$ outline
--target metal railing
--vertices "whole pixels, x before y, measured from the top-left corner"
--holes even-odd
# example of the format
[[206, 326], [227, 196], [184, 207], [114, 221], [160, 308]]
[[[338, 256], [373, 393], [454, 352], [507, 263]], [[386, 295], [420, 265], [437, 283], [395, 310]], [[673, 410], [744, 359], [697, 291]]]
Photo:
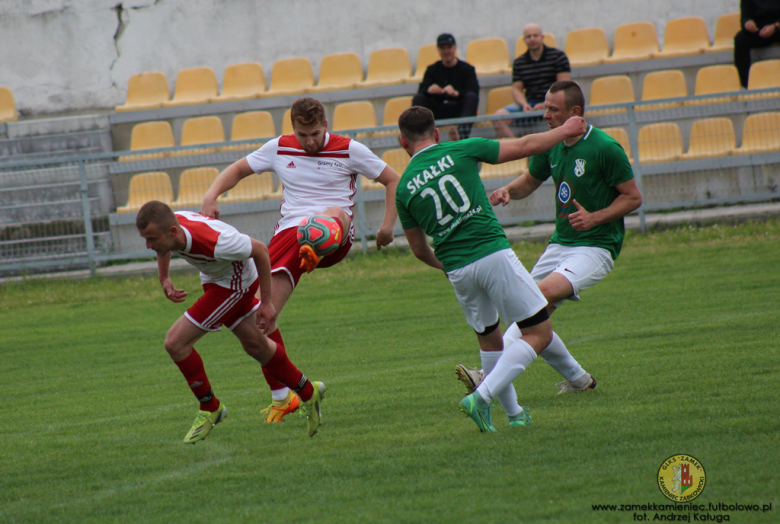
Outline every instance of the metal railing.
[[[139, 204], [152, 198], [168, 201], [176, 209], [199, 210], [201, 198], [218, 172], [258, 147], [258, 140], [140, 151], [128, 151], [0, 163], [0, 275], [85, 268], [92, 269], [114, 261], [152, 257], [135, 230], [134, 217]], [[590, 108], [585, 112], [588, 122], [611, 133], [628, 152], [645, 201], [638, 215], [653, 211], [780, 198], [780, 88], [757, 91], [743, 92]], [[261, 241], [269, 242], [279, 215], [281, 189], [277, 177], [272, 172], [250, 177], [219, 199], [223, 219]], [[442, 140], [462, 124], [473, 124], [470, 135], [498, 139], [499, 122], [507, 122], [514, 137], [548, 129], [539, 112], [440, 121]], [[360, 176], [354, 209], [356, 230], [364, 251], [383, 218], [385, 191]], [[553, 185], [549, 180], [532, 197], [495, 210], [504, 226], [531, 221], [554, 220]], [[398, 144], [395, 125], [338, 132], [360, 140], [401, 173], [409, 159]], [[505, 185], [528, 168], [525, 159], [496, 166], [482, 165], [481, 177], [488, 192]]]

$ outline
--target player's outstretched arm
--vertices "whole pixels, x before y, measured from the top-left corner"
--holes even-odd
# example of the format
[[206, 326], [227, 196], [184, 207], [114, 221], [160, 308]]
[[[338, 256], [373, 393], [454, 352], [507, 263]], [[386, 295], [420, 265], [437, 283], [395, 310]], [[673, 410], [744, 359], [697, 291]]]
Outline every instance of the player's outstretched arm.
[[584, 208], [574, 199], [573, 202], [578, 211], [569, 214], [568, 219], [573, 228], [578, 231], [585, 231], [590, 229], [595, 226], [616, 220], [639, 208], [642, 202], [642, 197], [635, 180], [632, 179], [615, 186], [619, 193], [618, 197], [607, 207], [603, 209], [590, 212]]
[[250, 257], [254, 260], [258, 273], [261, 303], [258, 309], [257, 316], [257, 320], [258, 326], [263, 334], [272, 333], [276, 329], [275, 324], [278, 314], [271, 300], [271, 285], [272, 280], [270, 259], [268, 249], [264, 243], [253, 238], [251, 239], [252, 247]]
[[436, 269], [443, 270], [443, 266], [440, 261], [436, 258], [433, 250], [429, 245], [425, 234], [422, 228], [416, 226], [416, 228], [404, 230], [407, 240], [414, 254], [419, 260]]
[[386, 187], [385, 205], [385, 212], [383, 222], [376, 236], [376, 245], [378, 250], [385, 246], [389, 245], [393, 240], [393, 231], [397, 216], [397, 211], [395, 203], [396, 197], [396, 189], [401, 177], [388, 165], [382, 171], [376, 181], [382, 184]]
[[229, 166], [218, 175], [214, 182], [206, 193], [200, 210], [200, 214], [211, 218], [219, 218], [219, 209], [216, 200], [220, 195], [236, 186], [239, 181], [254, 172], [249, 165], [246, 158], [242, 158]]
[[505, 207], [511, 200], [519, 200], [525, 198], [535, 191], [543, 182], [531, 176], [527, 171], [508, 185], [494, 191], [489, 198], [491, 205], [496, 206], [500, 204]]
[[169, 251], [167, 254], [157, 256], [159, 279], [163, 290], [166, 297], [173, 302], [178, 303], [183, 302], [188, 293], [182, 290], [175, 289], [175, 288], [169, 276], [169, 268], [172, 255]]
[[545, 152], [557, 144], [568, 138], [575, 138], [585, 133], [586, 129], [586, 122], [582, 117], [572, 116], [562, 126], [543, 133], [539, 133], [528, 135], [517, 139], [501, 141], [497, 163], [498, 164], [527, 157]]

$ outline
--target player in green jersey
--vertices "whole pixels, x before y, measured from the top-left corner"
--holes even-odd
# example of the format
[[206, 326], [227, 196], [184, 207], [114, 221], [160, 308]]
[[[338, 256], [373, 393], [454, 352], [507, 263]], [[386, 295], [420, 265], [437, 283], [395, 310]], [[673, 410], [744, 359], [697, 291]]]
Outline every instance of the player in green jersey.
[[[501, 143], [480, 138], [440, 144], [432, 113], [423, 107], [412, 107], [400, 115], [401, 144], [411, 158], [396, 191], [396, 207], [409, 244], [416, 256], [428, 265], [446, 272], [469, 324], [476, 332], [487, 375], [477, 389], [462, 400], [460, 406], [476, 423], [481, 431], [494, 431], [489, 406], [492, 399], [498, 397], [513, 426], [524, 426], [530, 422], [530, 415], [518, 405], [512, 383], [550, 342], [552, 331], [546, 308], [547, 302], [512, 250], [494, 214], [479, 176], [479, 162], [501, 163], [541, 153], [565, 139], [581, 135], [584, 131], [584, 120], [576, 118], [551, 131]], [[506, 324], [517, 324], [521, 336], [505, 349], [499, 327], [499, 315]], [[428, 245], [426, 235], [433, 237], [433, 249]], [[503, 398], [508, 395], [512, 403], [505, 407]]]
[[[624, 216], [640, 207], [642, 198], [626, 154], [617, 142], [601, 130], [589, 125], [584, 135], [564, 140], [546, 152], [532, 157], [529, 163], [529, 171], [491, 194], [490, 203], [507, 205], [510, 200], [524, 199], [551, 176], [556, 186], [556, 228], [549, 245], [532, 270], [531, 275], [548, 301], [549, 315], [567, 299], [578, 301], [580, 292], [602, 280], [613, 269], [613, 262], [620, 253], [624, 236]], [[557, 384], [560, 393], [584, 391], [596, 388], [596, 382], [571, 355], [556, 333], [553, 340], [540, 356], [566, 379]], [[585, 103], [581, 89], [575, 82], [561, 81], [553, 84], [546, 95], [544, 117], [551, 129], [560, 128], [571, 118], [580, 118], [584, 111]], [[458, 366], [459, 379], [470, 389], [481, 381], [480, 370]], [[520, 337], [520, 331], [511, 327], [505, 334], [505, 345]]]

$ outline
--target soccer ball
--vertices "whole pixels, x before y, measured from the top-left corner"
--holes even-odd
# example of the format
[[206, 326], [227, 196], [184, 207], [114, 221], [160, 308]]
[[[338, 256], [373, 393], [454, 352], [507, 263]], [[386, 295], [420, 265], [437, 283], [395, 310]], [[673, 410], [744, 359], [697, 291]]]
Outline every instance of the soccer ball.
[[321, 257], [331, 254], [339, 248], [342, 238], [340, 229], [337, 222], [329, 216], [316, 214], [303, 219], [298, 227], [297, 234], [298, 243], [302, 246], [307, 245], [311, 247], [318, 256]]

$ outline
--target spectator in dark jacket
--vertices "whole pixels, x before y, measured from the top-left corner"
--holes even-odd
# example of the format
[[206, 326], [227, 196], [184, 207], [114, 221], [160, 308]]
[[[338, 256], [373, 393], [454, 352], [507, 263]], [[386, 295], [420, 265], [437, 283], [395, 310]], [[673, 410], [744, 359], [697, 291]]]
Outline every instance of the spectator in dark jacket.
[[780, 42], [780, 0], [741, 0], [741, 30], [736, 34], [734, 42], [734, 63], [738, 70], [742, 86], [747, 88], [751, 57], [751, 49], [767, 47], [773, 43]]
[[[432, 110], [435, 120], [476, 116], [479, 100], [479, 85], [475, 68], [466, 62], [458, 59], [456, 42], [453, 36], [445, 33], [438, 36], [437, 41], [437, 47], [441, 60], [434, 63], [427, 68], [417, 94], [413, 98], [412, 105], [425, 107]], [[462, 124], [458, 130], [461, 138], [467, 138], [471, 130], [472, 124]]]

